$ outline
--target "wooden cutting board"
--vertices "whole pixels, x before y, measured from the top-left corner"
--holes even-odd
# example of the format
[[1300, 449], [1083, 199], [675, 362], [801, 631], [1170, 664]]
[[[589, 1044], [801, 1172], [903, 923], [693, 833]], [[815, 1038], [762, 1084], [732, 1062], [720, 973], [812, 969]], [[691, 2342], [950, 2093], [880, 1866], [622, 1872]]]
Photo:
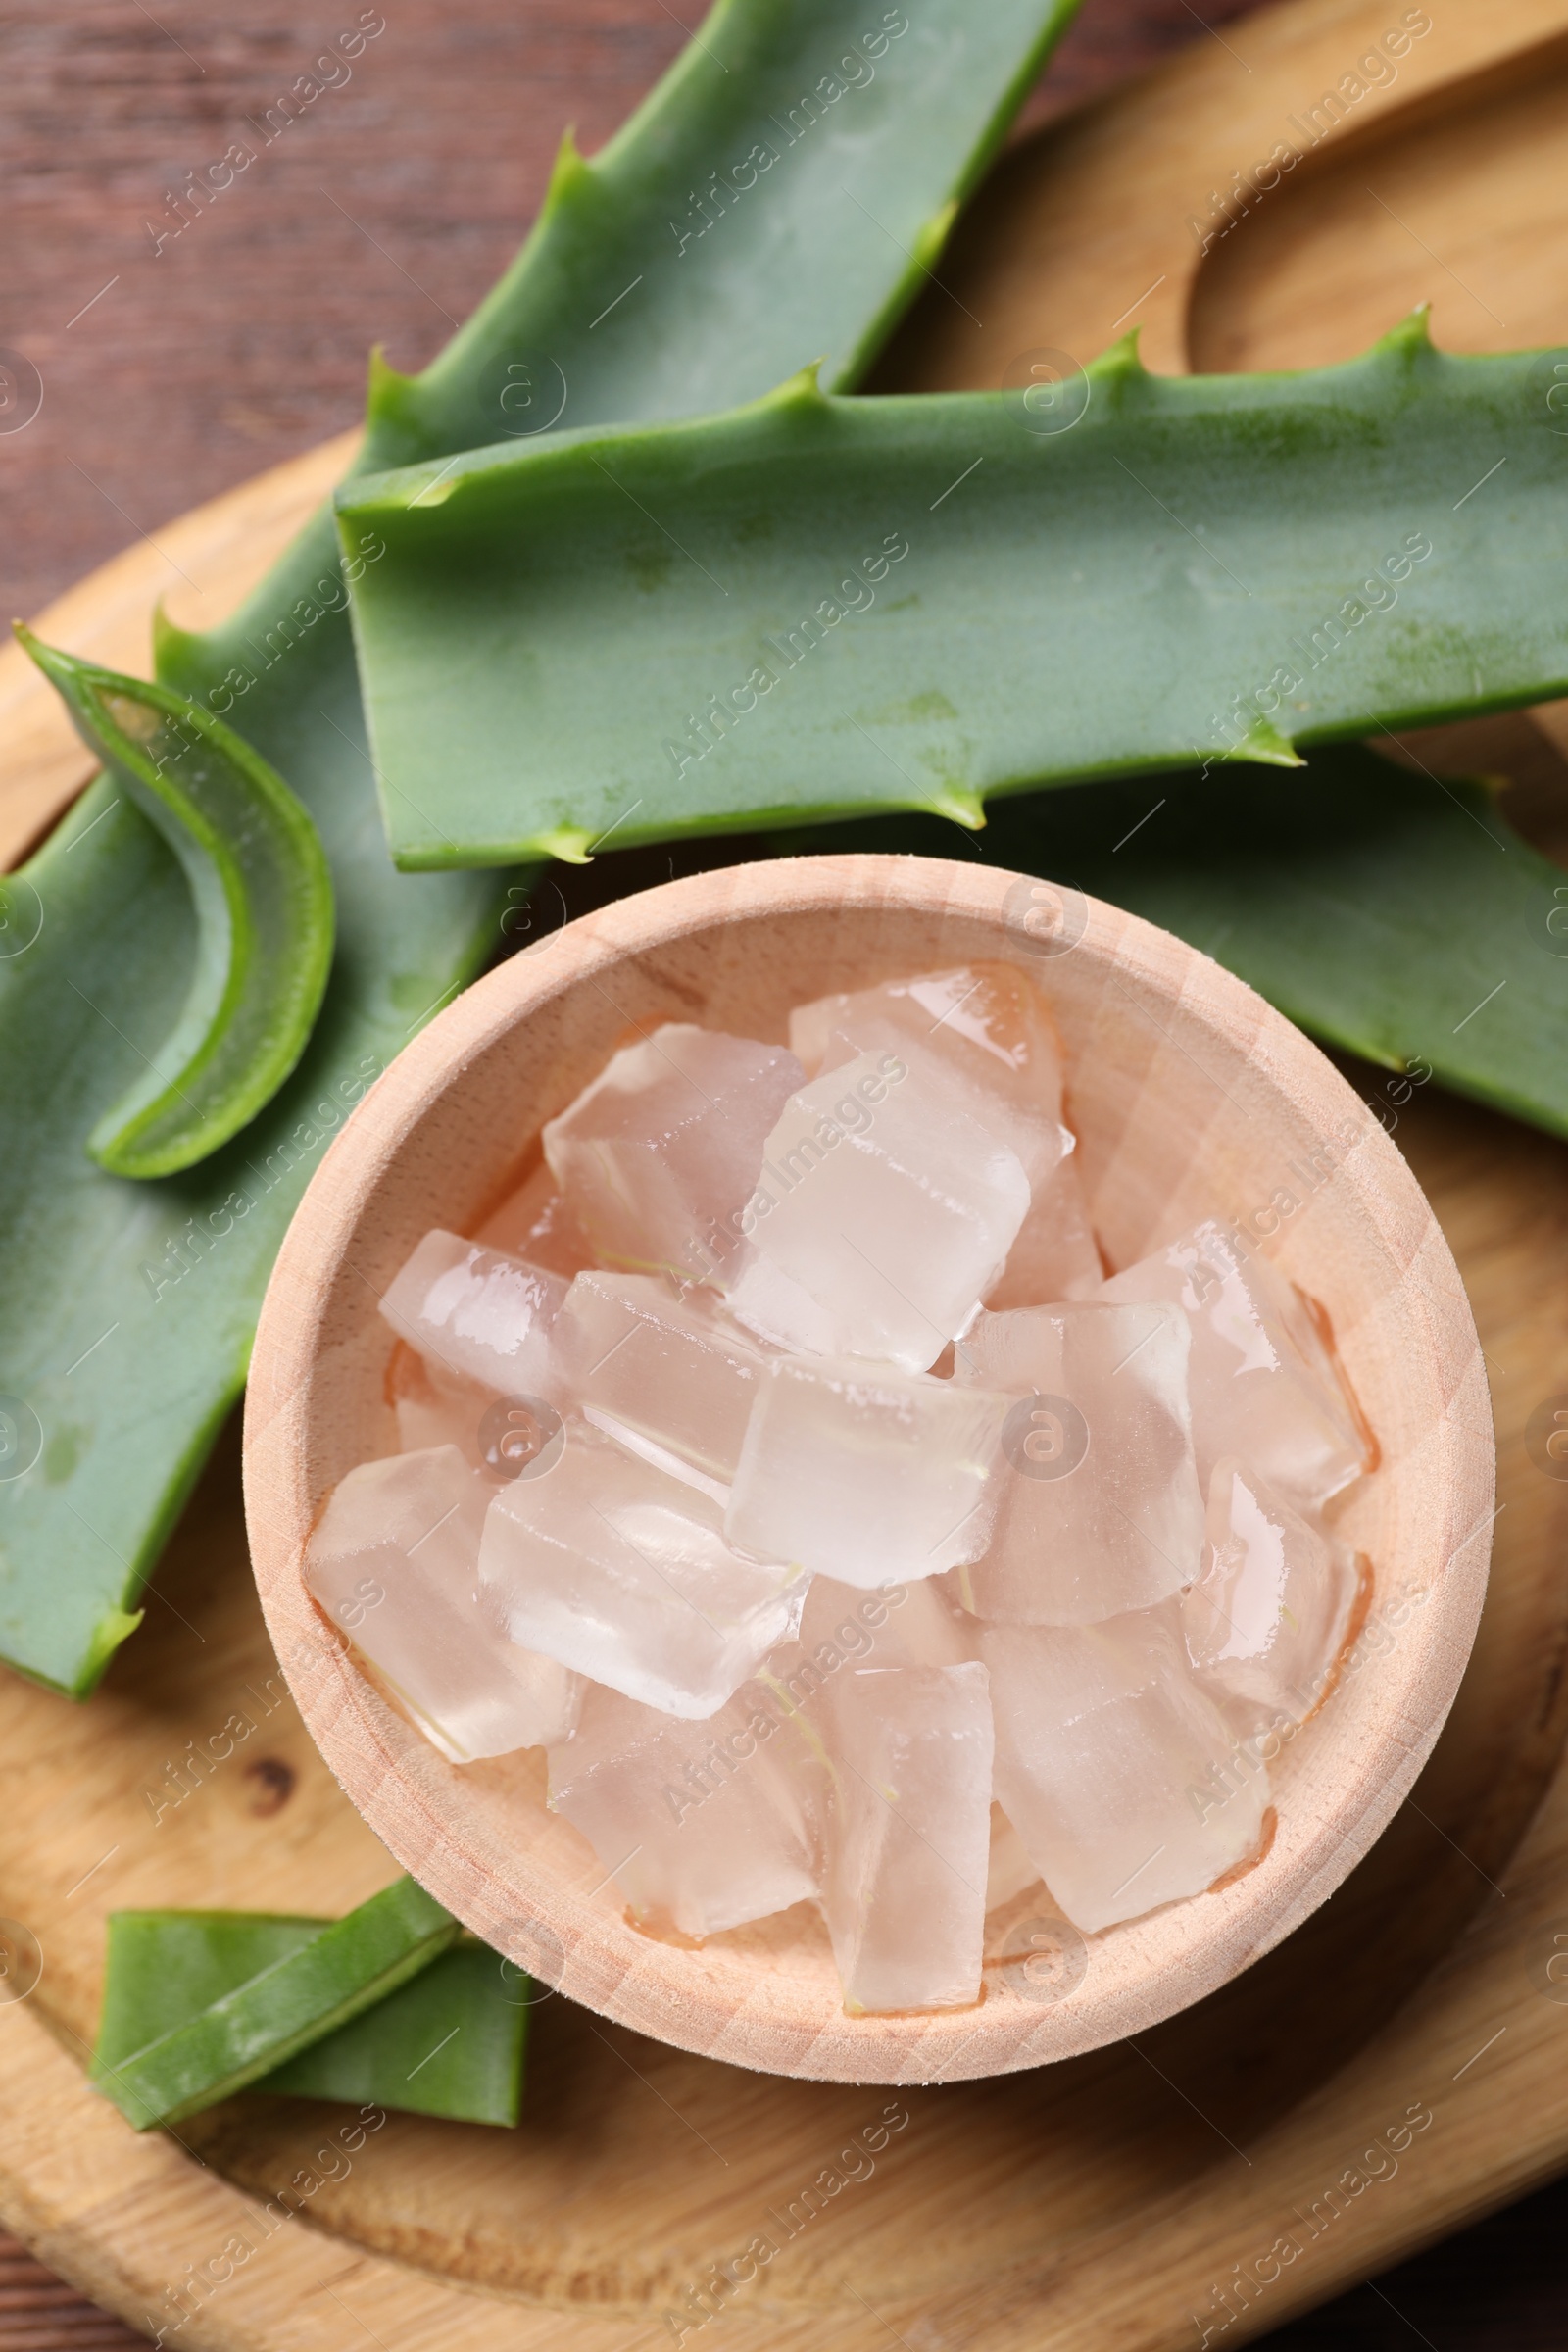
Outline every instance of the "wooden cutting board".
[[[1523, 1442], [1531, 1412], [1568, 1384], [1568, 1152], [1544, 1137], [1424, 1088], [1387, 1109], [1454, 1247], [1493, 1369], [1501, 1499], [1492, 1592], [1461, 1700], [1411, 1803], [1343, 1890], [1294, 1938], [1222, 1993], [1141, 2040], [1032, 2076], [895, 2094], [760, 2079], [646, 2042], [556, 1998], [538, 2008], [525, 2122], [512, 2134], [395, 2117], [360, 2142], [344, 2110], [252, 2097], [142, 2139], [83, 2085], [108, 1910], [141, 1903], [345, 1909], [394, 1874], [310, 1746], [268, 1649], [248, 1575], [233, 1440], [224, 1441], [159, 1571], [147, 1622], [84, 1710], [8, 1678], [0, 1736], [0, 1907], [42, 1954], [36, 1988], [0, 2009], [9, 2125], [0, 2147], [0, 2213], [43, 2257], [132, 2321], [187, 2346], [313, 2352], [368, 2337], [388, 2351], [619, 2352], [702, 2336], [710, 2269], [766, 2235], [779, 2250], [727, 2299], [730, 2345], [867, 2352], [894, 2336], [913, 2352], [1124, 2352], [1245, 2339], [1534, 2183], [1568, 2161], [1568, 2010], [1552, 1957], [1568, 1947], [1566, 1485], [1542, 1474]], [[1562, 203], [1547, 154], [1568, 80], [1568, 0], [1439, 12], [1385, 75], [1358, 66], [1408, 14], [1393, 0], [1298, 0], [1248, 20], [1008, 159], [883, 370], [906, 387], [995, 383], [1018, 356], [1049, 347], [1083, 360], [1140, 320], [1156, 367], [1302, 365], [1349, 353], [1431, 294], [1440, 340], [1467, 349], [1568, 338], [1568, 296], [1549, 226]], [[341, 442], [202, 510], [86, 581], [39, 623], [46, 637], [141, 668], [154, 595], [204, 624], [252, 581], [341, 468]], [[19, 854], [84, 781], [85, 763], [30, 670], [0, 655], [0, 841]], [[1568, 850], [1568, 774], [1545, 738], [1518, 720], [1472, 740], [1465, 757], [1534, 769], [1533, 828]], [[1326, 135], [1201, 253], [1211, 201], [1318, 110]]]

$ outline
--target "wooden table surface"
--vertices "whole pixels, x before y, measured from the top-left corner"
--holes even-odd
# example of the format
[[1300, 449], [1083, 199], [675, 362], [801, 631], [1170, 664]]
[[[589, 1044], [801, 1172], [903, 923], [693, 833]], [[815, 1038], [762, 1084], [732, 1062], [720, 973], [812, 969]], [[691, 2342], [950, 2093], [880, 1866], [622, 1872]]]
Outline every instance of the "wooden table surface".
[[[24, 429], [0, 432], [0, 574], [9, 612], [31, 613], [100, 561], [192, 506], [356, 420], [368, 348], [379, 341], [403, 368], [421, 365], [501, 270], [539, 201], [562, 124], [572, 120], [587, 150], [608, 135], [681, 44], [681, 26], [663, 0], [390, 0], [381, 8], [252, 0], [239, 13], [200, 0], [73, 0], [68, 9], [0, 4], [0, 136], [7, 233], [0, 247], [0, 365], [14, 354], [36, 369], [43, 405]], [[1568, 2182], [1547, 2189], [1266, 2339], [1281, 2352], [1380, 2352], [1423, 2342], [1439, 2352], [1558, 2352], [1568, 2340]], [[1222, 39], [1236, 0], [1090, 0], [1023, 119], [1040, 122], [1193, 40]], [[84, 2352], [142, 2340], [75, 2295], [0, 2233], [0, 2352]], [[265, 147], [255, 125], [336, 33], [385, 18], [350, 76]], [[211, 211], [154, 250], [182, 180], [242, 137], [261, 152]]]

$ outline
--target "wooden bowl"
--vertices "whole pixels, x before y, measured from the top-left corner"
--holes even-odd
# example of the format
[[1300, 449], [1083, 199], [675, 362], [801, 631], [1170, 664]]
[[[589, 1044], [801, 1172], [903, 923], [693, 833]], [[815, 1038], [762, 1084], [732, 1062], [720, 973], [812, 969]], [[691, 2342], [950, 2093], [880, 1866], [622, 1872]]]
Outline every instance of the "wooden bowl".
[[[1401, 1804], [1448, 1711], [1473, 1640], [1489, 1559], [1494, 1461], [1479, 1341], [1453, 1260], [1422, 1192], [1376, 1118], [1310, 1042], [1243, 984], [1170, 935], [1080, 894], [970, 862], [838, 855], [746, 864], [671, 883], [572, 922], [489, 974], [429, 1025], [382, 1076], [325, 1155], [286, 1237], [260, 1319], [245, 1418], [245, 1487], [252, 1553], [269, 1628], [302, 1716], [343, 1788], [395, 1857], [480, 1936], [574, 1999], [650, 2035], [733, 2064], [818, 2080], [901, 2083], [991, 2075], [1057, 2060], [1142, 2030], [1216, 1988], [1277, 1943], [1335, 1889]], [[1261, 1862], [1220, 1888], [1084, 1940], [1066, 1930], [1067, 1966], [1026, 1966], [1036, 1921], [1053, 1909], [1038, 1886], [993, 1923], [982, 2002], [963, 2011], [894, 2017], [847, 2017], [824, 1931], [808, 1907], [679, 1949], [637, 1931], [586, 1840], [545, 1808], [542, 1753], [452, 1767], [384, 1700], [309, 1600], [301, 1576], [305, 1544], [329, 1489], [355, 1464], [396, 1449], [385, 1383], [391, 1344], [376, 1298], [431, 1224], [471, 1231], [531, 1163], [539, 1133], [635, 1026], [672, 1017], [782, 1042], [793, 1002], [978, 956], [1015, 959], [1051, 997], [1069, 1056], [1069, 1103], [1102, 1246], [1118, 1268], [1206, 1213], [1235, 1220], [1327, 1310], [1343, 1360], [1381, 1446], [1381, 1467], [1352, 1494], [1341, 1532], [1374, 1562], [1371, 1613], [1336, 1692], [1270, 1766], [1279, 1827]]]

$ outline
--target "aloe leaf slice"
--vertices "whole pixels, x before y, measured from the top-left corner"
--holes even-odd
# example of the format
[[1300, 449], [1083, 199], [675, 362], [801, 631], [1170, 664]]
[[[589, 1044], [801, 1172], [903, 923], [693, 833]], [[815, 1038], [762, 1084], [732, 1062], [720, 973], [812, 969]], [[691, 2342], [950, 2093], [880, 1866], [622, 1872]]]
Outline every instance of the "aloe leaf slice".
[[[387, 858], [355, 672], [346, 597], [383, 559], [373, 535], [341, 560], [331, 514], [321, 513], [229, 623], [207, 635], [160, 630], [158, 675], [236, 729], [288, 782], [315, 820], [332, 869], [338, 921], [334, 970], [300, 1066], [251, 1126], [199, 1167], [152, 1186], [128, 1186], [87, 1160], [82, 1140], [171, 1033], [188, 991], [196, 929], [179, 865], [152, 825], [107, 783], [95, 785], [22, 876], [0, 889], [0, 1095], [9, 1114], [0, 1195], [0, 1657], [79, 1697], [134, 1625], [143, 1581], [242, 1383], [260, 1300], [285, 1225], [332, 1132], [412, 1032], [517, 933], [494, 876], [399, 876]], [[558, 381], [545, 363], [559, 346], [582, 418], [638, 416], [700, 380], [707, 402], [740, 401], [815, 352], [836, 353], [848, 381], [934, 253], [945, 212], [995, 144], [1009, 110], [1071, 11], [1071, 0], [909, 0], [869, 85], [845, 91], [727, 213], [717, 214], [710, 175], [744, 161], [758, 105], [787, 113], [884, 14], [875, 4], [847, 22], [837, 0], [722, 0], [672, 72], [601, 158], [565, 158], [519, 262], [466, 329], [416, 384], [378, 377], [368, 449], [386, 464], [550, 421], [529, 400]], [[679, 252], [668, 207], [704, 192], [716, 225]], [[599, 239], [606, 253], [646, 252], [600, 297]], [[598, 314], [640, 270], [645, 283], [605, 318]]]
[[1035, 413], [1011, 394], [841, 400], [818, 393], [808, 371], [752, 406], [717, 417], [502, 447], [345, 485], [338, 503], [346, 534], [374, 533], [387, 553], [354, 589], [361, 668], [392, 854], [409, 868], [500, 862], [613, 831], [617, 843], [889, 807], [922, 807], [974, 826], [993, 793], [1233, 757], [1295, 765], [1299, 745], [1568, 693], [1568, 447], [1544, 399], [1562, 355], [1458, 358], [1436, 352], [1418, 316], [1355, 362], [1298, 375], [1154, 378], [1125, 344], [1088, 371], [1069, 408]]
[[114, 1175], [147, 1179], [172, 1174], [207, 1156], [249, 1123], [296, 1066], [318, 1010], [332, 956], [333, 906], [330, 873], [316, 827], [282, 780], [229, 728], [184, 697], [51, 649], [18, 623], [19, 640], [64, 697], [78, 731], [114, 780], [164, 836], [184, 869], [196, 919], [196, 950], [190, 989], [172, 1033], [124, 1095], [102, 1115], [85, 1140], [89, 1154]]
[[[529, 1998], [526, 1982], [492, 1949], [463, 1937], [404, 1983], [249, 2085], [273, 2094], [335, 2100], [493, 2125], [514, 2125], [519, 2109]], [[233, 1912], [135, 1911], [110, 1915], [104, 2000], [93, 2063], [98, 2076], [111, 2082], [125, 2061], [322, 1935], [334, 1923], [319, 1918]]]
[[397, 1988], [457, 1941], [461, 1924], [407, 1876], [313, 1936], [271, 1957], [257, 1971], [112, 2060], [101, 2038], [89, 2076], [138, 2130], [179, 2121], [257, 2081]]
[[[1568, 872], [1542, 857], [1503, 820], [1486, 784], [1409, 771], [1358, 744], [1319, 748], [1299, 774], [1248, 764], [1022, 795], [1000, 805], [971, 854], [1107, 900], [1172, 931], [1236, 973], [1311, 1034], [1394, 1071], [1424, 1070], [1446, 1088], [1568, 1138]], [[954, 829], [927, 817], [899, 816], [825, 828], [776, 844], [797, 851], [875, 850], [952, 857]], [[1394, 1128], [1401, 1097], [1387, 1089], [1376, 1108]]]
[[401, 1987], [252, 2085], [272, 2094], [376, 2104], [402, 2111], [502, 2127], [515, 2126], [520, 2111], [528, 2008], [535, 1995], [514, 1965], [481, 1942], [466, 1937]]

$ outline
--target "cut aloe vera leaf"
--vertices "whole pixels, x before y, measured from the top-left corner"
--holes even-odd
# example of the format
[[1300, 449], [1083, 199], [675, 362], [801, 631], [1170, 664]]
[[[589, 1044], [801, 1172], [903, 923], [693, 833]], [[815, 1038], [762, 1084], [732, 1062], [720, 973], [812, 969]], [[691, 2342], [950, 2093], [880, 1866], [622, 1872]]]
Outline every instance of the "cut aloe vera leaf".
[[821, 357], [824, 384], [841, 391], [858, 382], [913, 293], [929, 278], [959, 203], [977, 180], [1078, 0], [911, 0], [846, 11], [842, 0], [720, 0], [669, 73], [605, 149], [586, 163], [565, 139], [544, 208], [513, 270], [419, 379], [380, 371], [372, 384], [370, 463], [386, 465], [539, 431], [627, 418], [679, 416], [760, 395], [805, 360]]
[[[113, 2053], [137, 2023], [128, 1976], [104, 2018], [107, 2031], [94, 2054], [90, 2077], [138, 2130], [176, 2122], [247, 2086], [391, 1993], [458, 1940], [461, 1925], [410, 1878], [402, 1878], [346, 1916], [269, 1958], [254, 1974], [168, 2023], [168, 2012], [147, 2019], [154, 2031], [138, 2046]], [[215, 1964], [222, 1931], [209, 1929], [207, 1939]]]
[[478, 1940], [465, 1938], [401, 1988], [252, 2085], [267, 2092], [368, 2104], [454, 2120], [507, 2127], [516, 2125], [521, 2103], [530, 1988], [514, 1965]]
[[493, 877], [398, 878], [378, 842], [373, 803], [361, 810], [360, 846], [348, 856], [323, 824], [336, 878], [338, 920], [335, 971], [300, 1064], [257, 1119], [200, 1166], [153, 1184], [128, 1182], [97, 1167], [82, 1147], [96, 1120], [161, 1050], [188, 997], [198, 943], [189, 891], [173, 852], [110, 778], [95, 783], [29, 865], [3, 885], [22, 951], [0, 960], [0, 1101], [6, 1104], [6, 1146], [0, 1156], [0, 1434], [13, 1433], [0, 1449], [0, 1656], [35, 1679], [81, 1697], [135, 1624], [143, 1582], [243, 1382], [260, 1302], [286, 1223], [333, 1135], [420, 1021], [478, 967], [497, 932]]
[[1486, 785], [1412, 772], [1358, 745], [1317, 750], [1300, 776], [1248, 766], [1020, 800], [998, 810], [997, 840], [986, 851], [1001, 863], [1024, 855], [1031, 869], [1082, 876], [1081, 886], [1149, 918], [1216, 958], [1312, 1034], [1397, 1072], [1425, 1064], [1444, 1086], [1561, 1136], [1568, 1136], [1568, 873], [1540, 855], [1502, 819]]
[[338, 500], [347, 538], [373, 532], [387, 552], [354, 590], [361, 670], [393, 856], [410, 868], [505, 861], [575, 839], [624, 842], [911, 806], [979, 825], [987, 797], [1012, 789], [1238, 757], [1296, 765], [1301, 744], [1541, 700], [1568, 692], [1568, 447], [1544, 397], [1562, 355], [1458, 358], [1434, 351], [1419, 317], [1352, 363], [1298, 375], [1156, 378], [1125, 344], [1087, 372], [1071, 429], [1038, 432], [1023, 394], [828, 399], [807, 373], [747, 409], [694, 422], [558, 437], [352, 482]]
[[778, 841], [779, 849], [834, 853], [857, 849], [945, 857], [967, 854], [1107, 900], [1174, 932], [1237, 974], [1310, 1033], [1396, 1072], [1424, 1068], [1442, 1085], [1560, 1136], [1568, 1136], [1568, 872], [1542, 857], [1502, 819], [1487, 785], [1411, 771], [1356, 744], [1316, 749], [1303, 772], [1241, 765], [1028, 795], [999, 805], [987, 832], [968, 845], [938, 820], [906, 816], [835, 826]]
[[207, 1157], [251, 1121], [295, 1068], [316, 1020], [330, 967], [333, 933], [332, 883], [324, 853], [310, 816], [272, 768], [223, 723], [180, 694], [111, 671], [43, 644], [19, 622], [15, 631], [31, 658], [58, 688], [83, 740], [101, 759], [109, 777], [155, 825], [184, 869], [195, 918], [196, 946], [189, 992], [172, 1034], [122, 1097], [102, 1114], [85, 1141], [90, 1155], [112, 1174], [145, 1180], [176, 1173]]
[[[503, 2126], [515, 2124], [520, 2103], [529, 1990], [518, 1971], [482, 1943], [464, 1937], [407, 1982], [252, 2083], [252, 2088]], [[240, 1912], [137, 1911], [111, 1915], [104, 2001], [93, 2066], [105, 2079], [140, 2051], [319, 1936], [333, 1924], [326, 1919]]]
[[[381, 561], [373, 538], [342, 563], [331, 514], [322, 511], [230, 621], [208, 635], [160, 630], [158, 674], [234, 727], [287, 781], [312, 814], [332, 866], [338, 918], [335, 970], [297, 1072], [247, 1131], [196, 1170], [154, 1187], [126, 1187], [84, 1158], [84, 1136], [172, 1030], [188, 988], [196, 933], [179, 866], [150, 824], [105, 783], [93, 788], [0, 906], [0, 1096], [9, 1113], [0, 1184], [0, 1656], [34, 1678], [81, 1697], [135, 1623], [143, 1581], [241, 1385], [261, 1298], [287, 1221], [332, 1132], [379, 1069], [485, 960], [517, 937], [495, 877], [397, 875], [385, 854], [345, 611], [350, 586]], [[829, 70], [819, 57], [877, 25], [878, 7], [847, 24], [835, 0], [726, 0], [605, 157], [564, 163], [538, 224], [504, 285], [415, 387], [381, 378], [369, 445], [382, 465], [549, 422], [529, 402], [565, 321], [577, 320], [570, 392], [584, 419], [636, 416], [701, 378], [705, 401], [739, 401], [816, 352], [867, 353], [898, 305], [914, 262], [878, 225], [936, 219], [987, 155], [1070, 4], [915, 0], [869, 85], [833, 102], [798, 147], [817, 175], [772, 166], [739, 206], [639, 288], [630, 337], [588, 301], [597, 238], [675, 249], [664, 207], [670, 185], [699, 193], [747, 154], [714, 128], [751, 121], [754, 59], [794, 103]], [[886, 269], [846, 300], [838, 271], [861, 232]], [[889, 99], [874, 134], [841, 143], [863, 99]], [[902, 59], [935, 63], [916, 107]], [[759, 294], [751, 331], [737, 334], [735, 305], [750, 284]], [[858, 201], [819, 202], [824, 166]]]

